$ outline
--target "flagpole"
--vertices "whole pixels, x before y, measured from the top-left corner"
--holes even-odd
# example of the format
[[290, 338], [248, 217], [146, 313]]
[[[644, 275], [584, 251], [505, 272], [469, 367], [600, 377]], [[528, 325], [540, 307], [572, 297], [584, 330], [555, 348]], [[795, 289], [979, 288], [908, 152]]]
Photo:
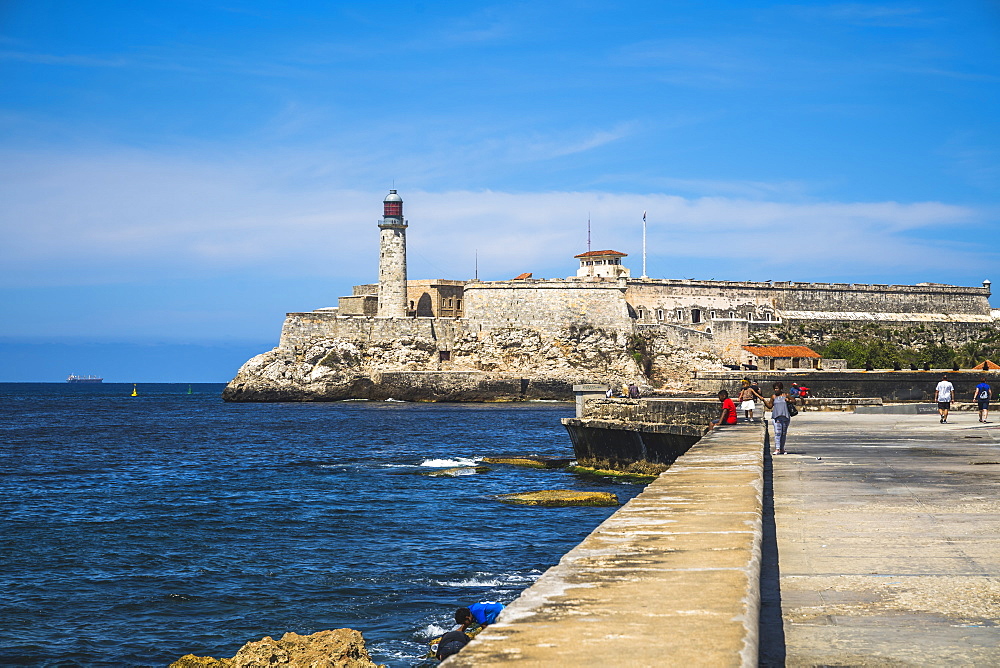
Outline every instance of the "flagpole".
[[648, 278], [647, 274], [646, 261], [646, 210], [643, 213], [643, 253], [642, 274], [642, 278], [644, 279]]

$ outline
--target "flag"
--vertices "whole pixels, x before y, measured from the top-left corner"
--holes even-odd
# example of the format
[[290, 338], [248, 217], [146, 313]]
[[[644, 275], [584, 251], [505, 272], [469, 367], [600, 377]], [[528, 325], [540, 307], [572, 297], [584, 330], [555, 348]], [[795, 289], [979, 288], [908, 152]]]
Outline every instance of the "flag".
[[646, 212], [644, 209], [643, 216], [643, 221], [646, 222]]

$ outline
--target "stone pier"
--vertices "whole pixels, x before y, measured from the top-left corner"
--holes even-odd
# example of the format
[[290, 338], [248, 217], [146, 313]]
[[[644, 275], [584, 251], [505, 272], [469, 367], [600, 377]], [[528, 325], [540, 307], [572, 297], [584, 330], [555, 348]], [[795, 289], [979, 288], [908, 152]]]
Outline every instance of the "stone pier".
[[754, 666], [757, 662], [762, 489], [762, 431], [759, 424], [715, 431], [697, 443], [667, 471], [601, 525], [505, 610], [499, 622], [481, 633], [469, 646], [442, 664], [449, 667], [512, 664], [531, 667], [576, 666]]
[[979, 423], [975, 412], [952, 413], [948, 424], [939, 424], [936, 414], [903, 414], [873, 406], [863, 415], [839, 412], [803, 412], [791, 422], [786, 456], [766, 455], [768, 433], [759, 422], [716, 430], [694, 445], [639, 495], [609, 518], [510, 605], [499, 621], [444, 665], [449, 666], [663, 666], [989, 666], [1000, 665], [1000, 470], [1000, 423]]

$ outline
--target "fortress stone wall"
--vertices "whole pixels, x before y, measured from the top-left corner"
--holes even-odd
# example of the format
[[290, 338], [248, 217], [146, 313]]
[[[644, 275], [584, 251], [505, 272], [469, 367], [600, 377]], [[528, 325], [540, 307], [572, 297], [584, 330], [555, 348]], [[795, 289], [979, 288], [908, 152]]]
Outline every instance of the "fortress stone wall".
[[[1000, 310], [989, 307], [990, 285], [970, 287], [935, 284], [899, 285], [630, 278], [619, 251], [598, 251], [580, 255], [583, 276], [549, 279], [522, 278], [502, 281], [407, 280], [404, 236], [408, 225], [402, 216], [402, 200], [393, 190], [385, 200], [381, 231], [379, 283], [354, 286], [351, 296], [341, 297], [339, 307], [287, 314], [278, 348], [248, 362], [233, 381], [242, 397], [347, 397], [354, 393], [379, 397], [373, 386], [398, 394], [396, 385], [377, 380], [390, 373], [486, 373], [505, 382], [514, 377], [549, 383], [560, 392], [576, 382], [635, 382], [646, 387], [684, 387], [694, 369], [716, 368], [745, 361], [744, 344], [799, 342], [820, 346], [828, 340], [887, 335], [905, 345], [936, 343], [959, 345], [997, 332]], [[588, 269], [596, 252], [613, 271], [607, 275]], [[484, 386], [476, 382], [454, 396], [478, 396]]]
[[385, 341], [414, 336], [432, 342], [439, 351], [450, 352], [458, 338], [501, 329], [522, 329], [549, 335], [584, 328], [652, 337], [694, 351], [710, 353], [727, 363], [739, 363], [745, 356], [740, 348], [750, 342], [780, 342], [794, 340], [818, 346], [832, 339], [854, 338], [871, 332], [873, 327], [915, 339], [960, 345], [996, 331], [997, 319], [989, 304], [990, 287], [872, 285], [668, 280], [635, 280], [573, 277], [565, 279], [538, 279], [499, 281], [413, 281], [415, 291], [447, 284], [451, 304], [461, 304], [461, 317], [374, 317], [373, 285], [356, 286], [353, 295], [341, 299], [341, 308], [287, 314], [279, 347], [286, 349], [302, 348], [319, 339], [347, 338], [358, 341]]
[[436, 342], [441, 350], [451, 350], [458, 335], [464, 332], [463, 323], [451, 318], [418, 317], [414, 318], [393, 318], [342, 316], [333, 310], [286, 314], [278, 347], [287, 351], [304, 350], [319, 340], [348, 339], [364, 343], [397, 340], [405, 338], [419, 338]]
[[624, 281], [575, 279], [533, 280], [521, 280], [485, 282], [473, 282], [465, 285], [465, 319], [468, 326], [476, 331], [515, 326], [550, 332], [572, 326], [614, 330], [631, 329], [632, 325], [624, 295], [625, 291]]
[[990, 290], [988, 283], [982, 287], [966, 287], [931, 284], [913, 285], [843, 284], [674, 280], [633, 280], [628, 281], [626, 299], [640, 321], [667, 321], [702, 325], [714, 319], [741, 318], [753, 322], [778, 322], [784, 320], [860, 320], [964, 322], [993, 323], [989, 302]]

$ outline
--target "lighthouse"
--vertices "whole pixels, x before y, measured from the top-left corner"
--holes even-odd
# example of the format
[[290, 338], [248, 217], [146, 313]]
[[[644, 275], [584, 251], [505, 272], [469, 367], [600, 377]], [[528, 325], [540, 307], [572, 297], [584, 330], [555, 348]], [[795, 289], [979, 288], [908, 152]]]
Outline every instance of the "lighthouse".
[[407, 226], [402, 209], [403, 200], [393, 188], [385, 198], [383, 216], [379, 224], [380, 232], [380, 252], [377, 313], [378, 317], [406, 317], [407, 309], [406, 230]]

